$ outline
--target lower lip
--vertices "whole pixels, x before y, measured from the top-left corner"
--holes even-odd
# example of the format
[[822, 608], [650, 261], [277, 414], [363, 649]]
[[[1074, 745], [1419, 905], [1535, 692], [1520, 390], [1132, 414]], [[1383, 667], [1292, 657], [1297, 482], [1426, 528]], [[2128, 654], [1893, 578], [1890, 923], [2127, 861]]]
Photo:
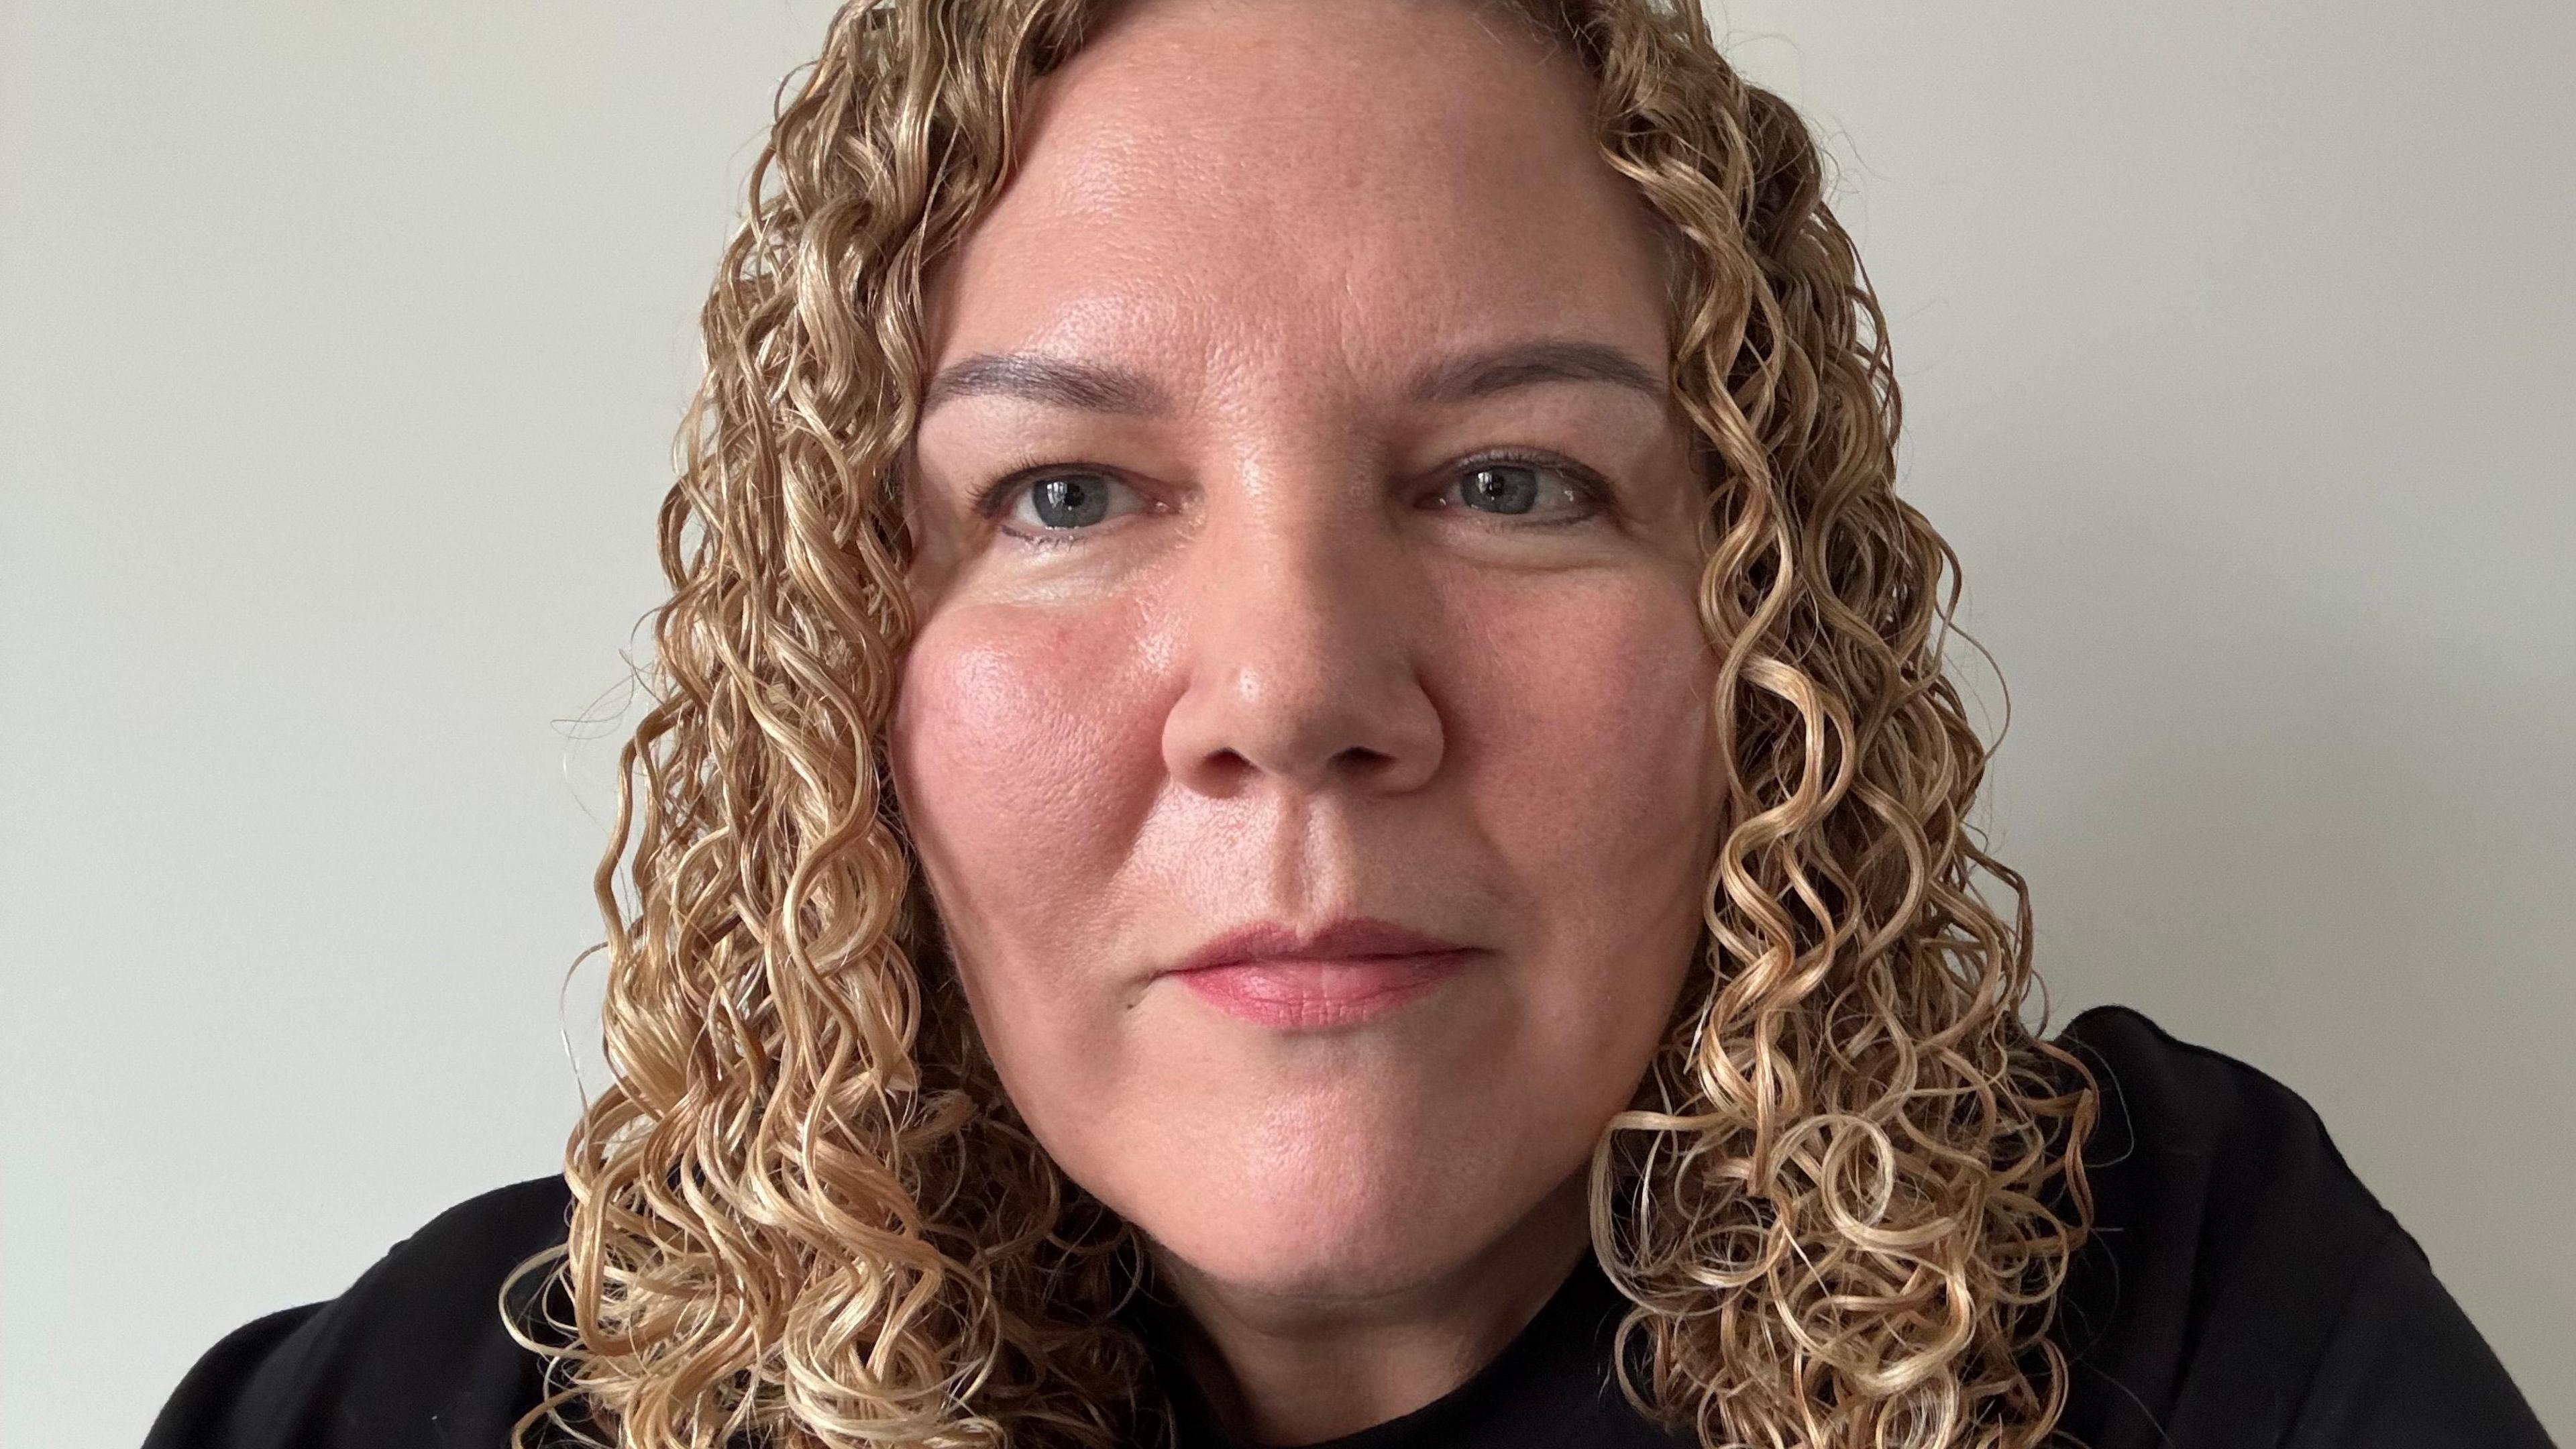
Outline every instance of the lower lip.
[[1287, 1029], [1312, 1029], [1355, 1025], [1386, 1015], [1431, 992], [1466, 965], [1477, 952], [1465, 949], [1448, 952], [1332, 959], [1275, 959], [1244, 962], [1178, 973], [1178, 979], [1203, 1000], [1229, 1014], [1265, 1026]]

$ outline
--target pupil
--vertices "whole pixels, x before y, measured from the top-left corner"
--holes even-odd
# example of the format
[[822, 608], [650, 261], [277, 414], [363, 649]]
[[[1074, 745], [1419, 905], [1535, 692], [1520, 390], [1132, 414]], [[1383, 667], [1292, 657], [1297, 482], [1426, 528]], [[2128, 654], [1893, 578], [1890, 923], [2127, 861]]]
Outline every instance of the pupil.
[[1467, 481], [1464, 492], [1470, 506], [1494, 512], [1514, 514], [1527, 512], [1534, 506], [1539, 488], [1537, 470], [1519, 465], [1489, 465], [1475, 470]]
[[1044, 479], [1033, 489], [1033, 499], [1039, 519], [1049, 528], [1076, 528], [1100, 521], [1105, 516], [1107, 504], [1106, 491], [1099, 480], [1080, 477]]

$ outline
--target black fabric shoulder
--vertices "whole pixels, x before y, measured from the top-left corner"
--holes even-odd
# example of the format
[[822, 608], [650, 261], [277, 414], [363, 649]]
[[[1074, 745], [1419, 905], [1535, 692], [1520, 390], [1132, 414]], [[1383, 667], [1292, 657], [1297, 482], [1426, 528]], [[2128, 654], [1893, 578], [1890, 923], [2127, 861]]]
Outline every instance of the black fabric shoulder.
[[[2423, 1388], [2463, 1414], [2528, 1425], [2528, 1437], [2488, 1439], [2487, 1444], [2547, 1445], [2504, 1370], [2437, 1283], [2410, 1237], [2350, 1170], [2315, 1112], [2290, 1088], [2231, 1056], [2179, 1041], [2129, 1007], [2099, 1007], [2077, 1016], [2057, 1041], [2089, 1066], [2103, 1092], [2101, 1120], [2083, 1155], [2097, 1210], [2095, 1232], [2072, 1266], [2055, 1335], [2071, 1358], [2070, 1406], [2062, 1428], [2092, 1447], [2277, 1445], [2291, 1441], [2306, 1414], [2313, 1385], [2331, 1379], [2348, 1344], [2372, 1341], [2383, 1331], [2355, 1324], [2377, 1316], [2452, 1372]], [[2407, 1446], [2452, 1441], [2398, 1437], [2348, 1441]]]
[[2547, 1436], [2527, 1402], [2513, 1387], [2488, 1345], [2435, 1277], [2418, 1243], [2402, 1230], [2386, 1237], [2366, 1268], [2305, 1397], [2287, 1449], [2407, 1449], [2419, 1445], [2469, 1444], [2517, 1449], [2545, 1449]]
[[[2071, 1264], [2052, 1333], [2071, 1365], [2060, 1440], [2098, 1449], [2417, 1449], [2468, 1441], [2493, 1449], [2548, 1449], [2547, 1437], [2491, 1351], [2435, 1278], [2420, 1249], [2349, 1169], [2315, 1113], [2291, 1089], [2232, 1057], [2177, 1041], [2134, 1010], [2108, 1006], [2082, 1013], [2057, 1040], [2089, 1067], [2103, 1092], [2101, 1119], [2083, 1153], [2095, 1203], [2094, 1233]], [[544, 1359], [514, 1340], [502, 1318], [502, 1287], [522, 1263], [563, 1243], [571, 1199], [561, 1179], [544, 1178], [483, 1195], [445, 1213], [391, 1251], [339, 1298], [260, 1318], [214, 1345], [168, 1400], [145, 1449], [504, 1449], [514, 1423], [545, 1396]], [[1434, 1415], [1446, 1444], [1497, 1446], [1533, 1442], [1517, 1430], [1555, 1422], [1524, 1403], [1544, 1380], [1572, 1412], [1607, 1413], [1601, 1351], [1590, 1333], [1539, 1333], [1559, 1371], [1485, 1373]], [[1645, 1426], [1620, 1410], [1582, 1432], [1549, 1431], [1549, 1444], [1605, 1445], [1636, 1440]], [[546, 1277], [520, 1279], [512, 1310], [523, 1324], [561, 1317], [559, 1302], [529, 1302]]]
[[[500, 1449], [518, 1418], [543, 1396], [543, 1360], [514, 1341], [502, 1317], [502, 1288], [521, 1263], [564, 1242], [571, 1198], [561, 1178], [543, 1178], [485, 1193], [445, 1212], [394, 1247], [338, 1298], [269, 1315], [229, 1334], [198, 1361], [166, 1403], [143, 1444], [151, 1449]], [[522, 1280], [512, 1307], [525, 1318], [541, 1275]]]

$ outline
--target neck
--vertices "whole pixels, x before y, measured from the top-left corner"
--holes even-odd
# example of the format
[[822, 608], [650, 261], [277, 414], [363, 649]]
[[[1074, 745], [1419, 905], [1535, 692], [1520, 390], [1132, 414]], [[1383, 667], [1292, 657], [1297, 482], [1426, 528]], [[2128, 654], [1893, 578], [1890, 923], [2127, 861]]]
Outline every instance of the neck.
[[1192, 1321], [1186, 1339], [1187, 1367], [1226, 1429], [1239, 1438], [1270, 1445], [1304, 1445], [1338, 1437], [1409, 1413], [1454, 1390], [1489, 1362], [1533, 1319], [1590, 1247], [1585, 1174], [1575, 1175], [1489, 1248], [1430, 1279], [1389, 1291], [1337, 1296], [1292, 1296], [1252, 1291], [1214, 1281], [1163, 1253], [1158, 1264]]

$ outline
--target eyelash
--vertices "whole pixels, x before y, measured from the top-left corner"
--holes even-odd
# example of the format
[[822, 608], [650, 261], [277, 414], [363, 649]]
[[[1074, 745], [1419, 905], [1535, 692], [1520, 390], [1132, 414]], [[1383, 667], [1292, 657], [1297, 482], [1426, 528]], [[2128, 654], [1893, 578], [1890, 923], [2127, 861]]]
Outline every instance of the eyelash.
[[[1523, 522], [1501, 522], [1498, 526], [1520, 529], [1559, 528], [1592, 521], [1608, 511], [1615, 493], [1608, 481], [1592, 470], [1558, 456], [1525, 450], [1499, 449], [1471, 456], [1448, 465], [1451, 482], [1481, 467], [1511, 464], [1557, 473], [1584, 505], [1581, 511], [1569, 517]], [[1007, 504], [1022, 490], [1053, 478], [1076, 476], [1118, 477], [1118, 470], [1102, 465], [1073, 462], [1044, 464], [1016, 469], [973, 494], [970, 506], [978, 516], [998, 520]], [[1069, 546], [1085, 528], [1037, 534], [1011, 532], [1011, 536], [1039, 547]]]

